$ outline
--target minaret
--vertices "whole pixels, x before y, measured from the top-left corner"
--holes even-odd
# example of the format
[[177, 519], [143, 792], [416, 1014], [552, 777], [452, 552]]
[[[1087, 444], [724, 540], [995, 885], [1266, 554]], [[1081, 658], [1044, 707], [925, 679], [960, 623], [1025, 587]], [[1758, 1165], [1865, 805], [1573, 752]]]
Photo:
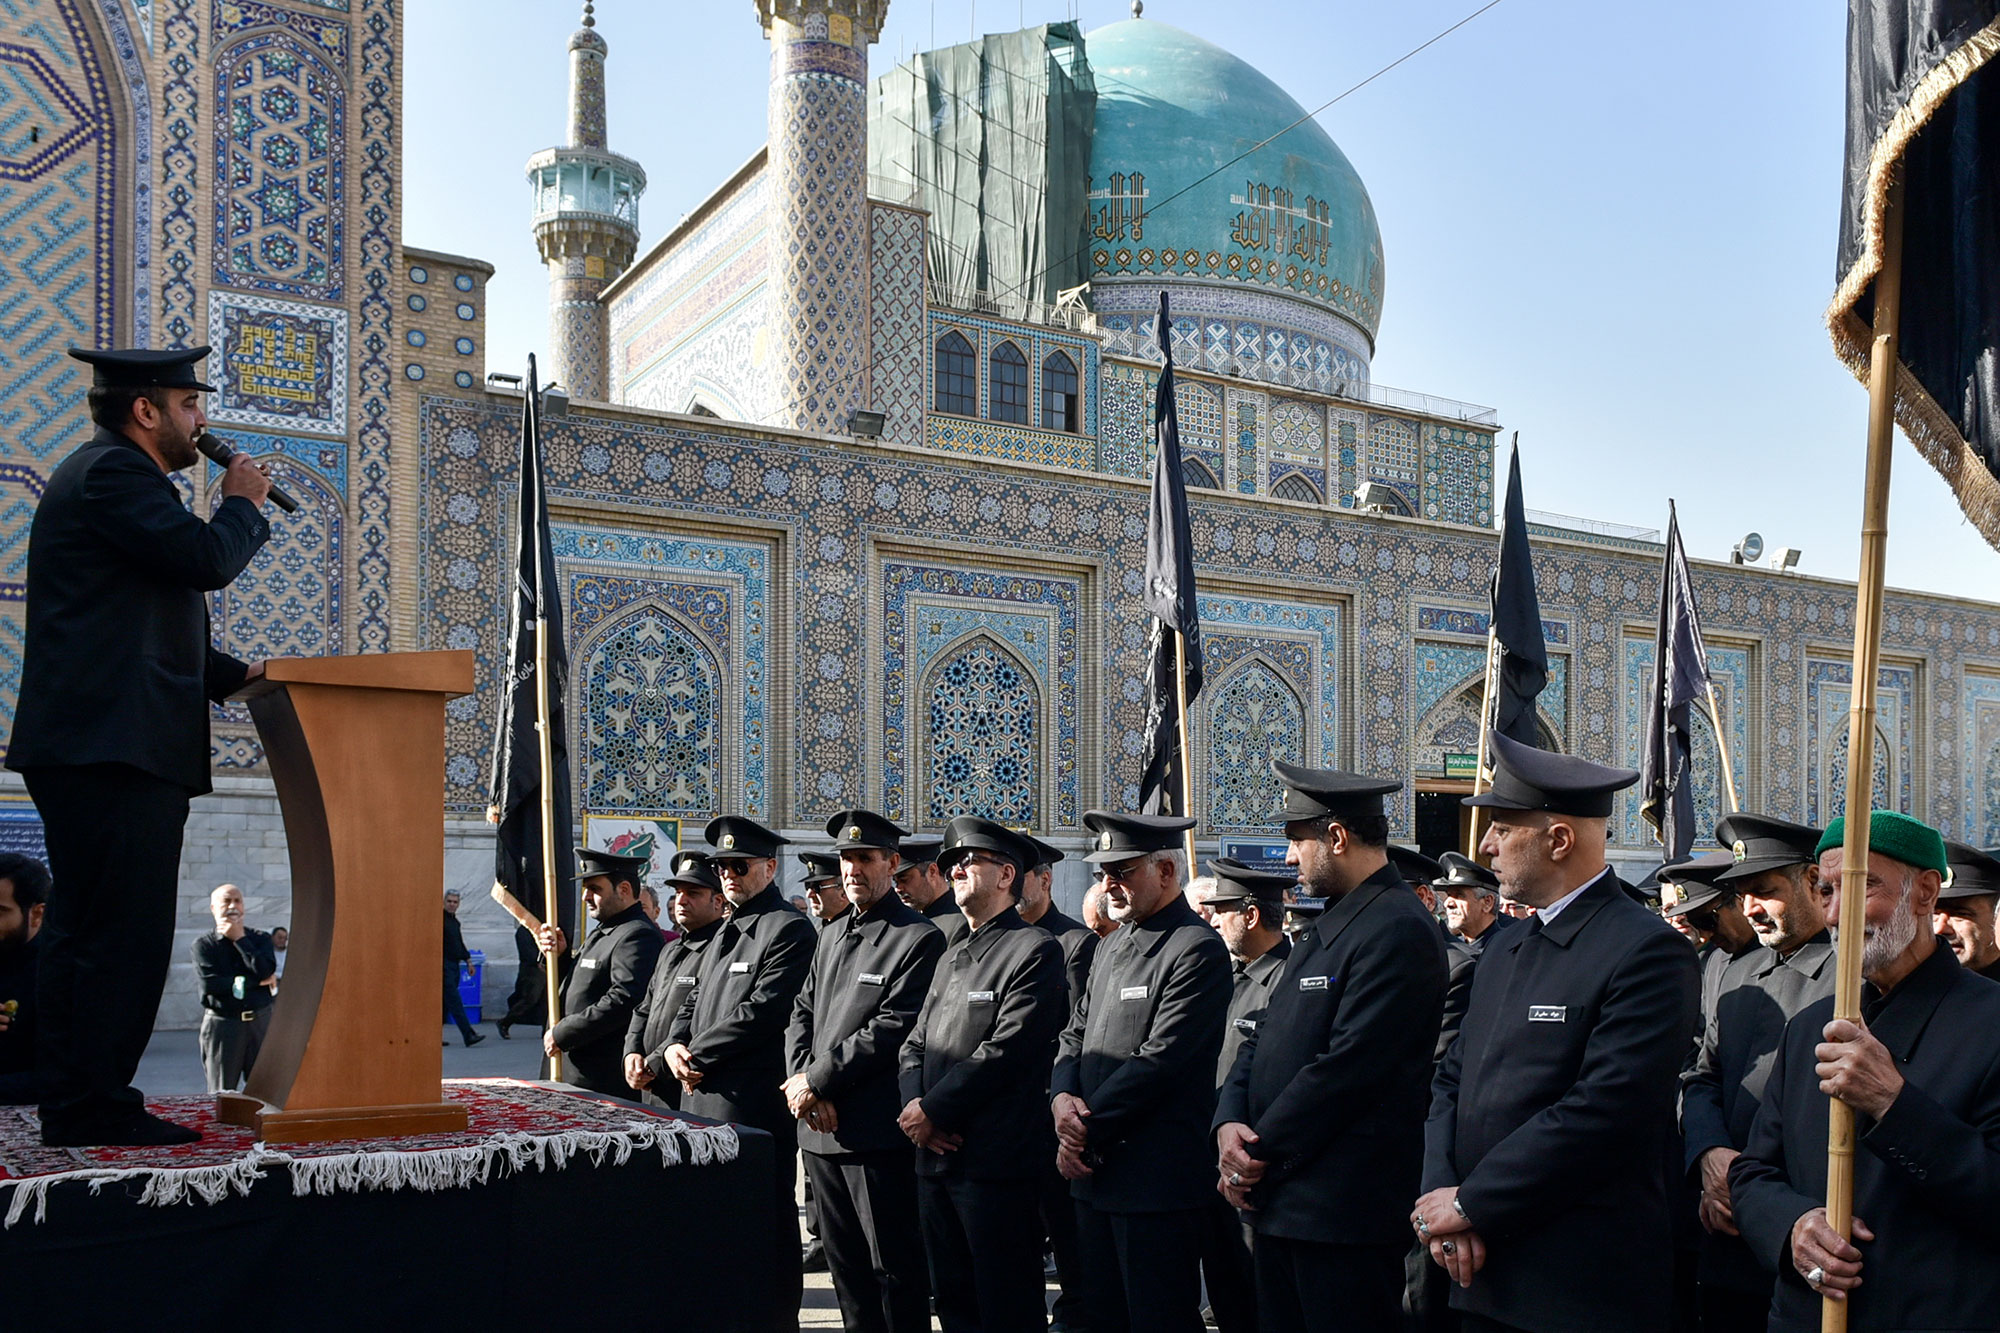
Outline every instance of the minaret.
[[776, 376], [772, 391], [775, 424], [818, 433], [846, 433], [850, 411], [868, 405], [867, 215], [866, 201], [868, 49], [880, 35], [889, 0], [756, 0], [757, 11], [771, 45], [771, 84], [768, 108], [771, 314], [767, 325]]
[[594, 4], [585, 0], [581, 28], [569, 38], [570, 92], [567, 145], [538, 152], [527, 165], [527, 176], [534, 189], [533, 228], [538, 249], [549, 271], [550, 319], [544, 382], [559, 381], [573, 398], [604, 400], [608, 395], [608, 315], [599, 298], [604, 288], [632, 262], [639, 238], [637, 202], [647, 186], [645, 174], [636, 162], [607, 150], [604, 64], [609, 46], [595, 30]]

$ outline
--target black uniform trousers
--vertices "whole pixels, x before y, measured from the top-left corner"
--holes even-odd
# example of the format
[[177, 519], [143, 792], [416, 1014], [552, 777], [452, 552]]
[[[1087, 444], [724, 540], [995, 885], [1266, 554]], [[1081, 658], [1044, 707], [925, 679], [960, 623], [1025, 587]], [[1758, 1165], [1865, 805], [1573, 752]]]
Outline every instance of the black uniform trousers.
[[544, 1027], [547, 1021], [546, 996], [546, 974], [534, 936], [518, 925], [516, 931], [517, 970], [516, 982], [508, 997], [508, 1008], [502, 1024], [510, 1027], [514, 1025]]
[[1075, 1206], [1068, 1181], [1062, 1177], [1054, 1161], [1055, 1153], [1052, 1147], [1048, 1152], [1046, 1166], [1038, 1180], [1040, 1217], [1049, 1248], [1055, 1260], [1059, 1293], [1051, 1310], [1052, 1321], [1074, 1328], [1088, 1328], [1087, 1281], [1078, 1242]]
[[1035, 1179], [968, 1179], [953, 1175], [918, 1178], [919, 1213], [937, 1314], [944, 1333], [1038, 1333], [1047, 1326], [1037, 1206], [1037, 1185]]
[[53, 886], [45, 912], [37, 996], [40, 1024], [37, 1057], [46, 1077], [41, 1113], [43, 1126], [68, 1127], [121, 1117], [143, 1109], [143, 1095], [131, 1084], [151, 1034], [171, 961], [181, 849], [191, 798], [187, 789], [122, 763], [28, 769], [23, 775], [42, 822]]
[[1705, 1283], [1699, 1287], [1697, 1302], [1702, 1333], [1764, 1333], [1770, 1323], [1771, 1292], [1756, 1293]]
[[468, 1045], [475, 1033], [465, 1008], [460, 990], [461, 961], [448, 960], [443, 963], [443, 1005], [445, 1018], [455, 1024]]
[[1404, 1263], [1405, 1272], [1404, 1309], [1407, 1317], [1405, 1326], [1410, 1333], [1457, 1333], [1460, 1316], [1450, 1307], [1451, 1280], [1444, 1268], [1433, 1260], [1426, 1242], [1418, 1240], [1407, 1254]]
[[1205, 1210], [1201, 1208], [1129, 1213], [1101, 1211], [1079, 1200], [1076, 1205], [1080, 1247], [1088, 1276], [1090, 1333], [1202, 1333], [1199, 1273]]
[[922, 1234], [918, 1219], [916, 1180], [908, 1149], [837, 1155], [802, 1152], [806, 1180], [817, 1207], [816, 1224], [847, 1333], [929, 1333], [929, 1283], [922, 1256]]
[[1329, 1311], [1339, 1311], [1339, 1328], [1354, 1333], [1399, 1333], [1403, 1328], [1404, 1245], [1345, 1245], [1290, 1239], [1259, 1233], [1255, 1241], [1254, 1262], [1261, 1333], [1307, 1333], [1325, 1327]]
[[1220, 1333], [1257, 1333], [1253, 1261], [1249, 1240], [1239, 1212], [1218, 1194], [1202, 1212], [1201, 1267], [1210, 1310]]

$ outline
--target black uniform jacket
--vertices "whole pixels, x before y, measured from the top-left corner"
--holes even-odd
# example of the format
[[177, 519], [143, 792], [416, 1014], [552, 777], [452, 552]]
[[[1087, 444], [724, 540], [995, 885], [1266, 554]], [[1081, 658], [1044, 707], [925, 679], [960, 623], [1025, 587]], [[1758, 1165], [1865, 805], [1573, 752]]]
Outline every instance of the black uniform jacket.
[[1433, 1061], [1442, 1061], [1461, 1029], [1470, 998], [1472, 981], [1479, 958], [1488, 947], [1522, 924], [1518, 919], [1499, 914], [1477, 940], [1467, 940], [1455, 935], [1447, 935], [1448, 978], [1441, 1023]]
[[942, 933], [929, 921], [889, 891], [865, 915], [853, 907], [825, 928], [804, 987], [794, 1004], [787, 1036], [787, 1073], [805, 1073], [811, 1090], [834, 1106], [838, 1128], [826, 1134], [798, 1121], [798, 1139], [802, 1149], [824, 1155], [895, 1150], [910, 1144], [896, 1123], [902, 1104], [898, 1087], [900, 1049], [922, 1006], [945, 943]]
[[226, 498], [206, 524], [187, 510], [170, 478], [137, 445], [114, 432], [101, 429], [54, 470], [37, 508], [29, 541], [25, 640], [19, 698], [6, 758], [10, 769], [124, 763], [198, 794], [210, 791], [209, 701], [220, 702], [244, 683], [247, 665], [210, 647], [206, 592], [222, 589], [240, 574], [269, 535], [268, 524], [248, 500]]
[[[2000, 987], [1966, 970], [1942, 943], [1886, 998], [1864, 984], [1863, 1013], [1868, 1030], [1893, 1054], [1906, 1084], [1880, 1121], [1857, 1114], [1853, 1210], [1878, 1237], [1863, 1244], [1862, 1284], [1850, 1294], [1848, 1316], [1851, 1333], [1885, 1330], [2000, 1330], [2000, 1265], [1994, 1258], [1994, 1221], [2000, 1214], [2000, 1007]], [[1754, 1254], [1778, 1274], [1770, 1326], [1774, 1331], [1818, 1329], [1821, 1298], [1805, 1285], [1790, 1257], [1790, 1232], [1798, 1217], [1825, 1203], [1829, 1100], [1819, 1092], [1814, 1051], [1834, 1010], [1831, 996], [1803, 1008], [1788, 1025], [1743, 1154], [1729, 1176], [1736, 1221]]]
[[470, 952], [464, 942], [461, 922], [453, 912], [443, 912], [443, 946], [442, 959], [447, 975], [456, 975], [456, 964], [470, 961]]
[[[656, 1081], [652, 1090], [672, 1097], [677, 1090], [664, 1060], [665, 1049], [672, 1043], [672, 1028], [685, 1002], [694, 989], [700, 954], [727, 924], [724, 917], [665, 944], [655, 966], [650, 983], [635, 1009], [625, 1034], [625, 1054], [641, 1054]], [[659, 1087], [661, 1080], [674, 1085], [668, 1089]]]
[[1088, 986], [1062, 1033], [1050, 1093], [1077, 1095], [1091, 1110], [1085, 1123], [1092, 1174], [1071, 1183], [1072, 1196], [1104, 1212], [1151, 1212], [1204, 1207], [1215, 1194], [1214, 1152], [1209, 1133], [1216, 1099], [1211, 1074], [1219, 1057], [1232, 985], [1230, 959], [1219, 935], [1177, 895], [1145, 920], [1126, 924], [1104, 941], [1093, 963]]
[[1088, 979], [1099, 938], [1079, 921], [1068, 917], [1051, 904], [1033, 925], [1056, 939], [1063, 953], [1067, 1003], [1071, 1008], [1086, 991]]
[[634, 1011], [651, 982], [663, 944], [660, 933], [637, 902], [600, 923], [590, 934], [581, 953], [568, 961], [562, 993], [563, 1016], [551, 1030], [556, 1045], [563, 1053], [569, 1082], [590, 1090], [625, 1097], [634, 1096], [623, 1075], [624, 1038]]
[[[1836, 959], [1830, 932], [1824, 930], [1782, 959], [1770, 948], [1759, 947], [1725, 961], [1711, 993], [1704, 996], [1704, 1025], [1693, 1064], [1682, 1079], [1682, 1129], [1685, 1145], [1685, 1170], [1698, 1189], [1700, 1157], [1713, 1148], [1744, 1149], [1788, 1021], [1804, 1007], [1833, 992]], [[1742, 1291], [1768, 1291], [1771, 1277], [1740, 1238], [1721, 1233], [1703, 1233], [1700, 1275], [1703, 1282]]]
[[1406, 1241], [1422, 1156], [1422, 1120], [1447, 974], [1443, 942], [1434, 920], [1390, 865], [1370, 876], [1327, 908], [1298, 938], [1256, 1032], [1247, 1038], [1219, 1098], [1214, 1123], [1245, 1122], [1260, 1138], [1250, 1151], [1269, 1165], [1251, 1198], [1256, 1208], [1247, 1218], [1260, 1234], [1335, 1244], [1394, 1244]]
[[956, 903], [954, 895], [948, 888], [921, 913], [944, 934], [947, 949], [962, 941], [969, 932], [969, 924]]
[[976, 1179], [1034, 1179], [1048, 1166], [1050, 1118], [1048, 1100], [1050, 1069], [1065, 1010], [1061, 947], [1044, 932], [1026, 924], [1011, 906], [942, 953], [918, 1019], [901, 1048], [898, 1093], [904, 1103], [917, 1098], [936, 1127], [964, 1139], [958, 1151], [941, 1154], [917, 1149], [918, 1174], [932, 1176], [957, 1174]]
[[688, 1045], [692, 1065], [705, 1076], [693, 1092], [682, 1095], [682, 1108], [694, 1114], [745, 1124], [780, 1136], [780, 1153], [789, 1154], [795, 1131], [780, 1088], [785, 1076], [785, 1032], [793, 1004], [812, 964], [817, 936], [804, 916], [786, 902], [774, 884], [734, 910], [721, 931], [701, 952], [694, 990], [681, 1009], [672, 1031], [673, 1041]]
[[[233, 942], [217, 930], [196, 937], [190, 948], [203, 1010], [236, 1019], [246, 1012], [270, 1007], [274, 998], [272, 989], [260, 983], [276, 974], [277, 962], [272, 936], [264, 932], [246, 929], [241, 939]], [[241, 981], [241, 995], [236, 994], [239, 977]]]
[[1532, 1330], [1664, 1330], [1672, 1314], [1666, 1155], [1672, 1145], [1677, 1087], [1698, 1017], [1698, 960], [1684, 938], [1641, 904], [1607, 870], [1546, 925], [1537, 919], [1495, 942], [1482, 953], [1462, 1033], [1438, 1070], [1426, 1137], [1423, 1191], [1457, 1185], [1459, 1201], [1487, 1245], [1488, 1261], [1468, 1289], [1453, 1289], [1452, 1306]]
[[1245, 1040], [1257, 1031], [1273, 990], [1292, 951], [1292, 942], [1281, 934], [1274, 946], [1249, 963], [1233, 962], [1233, 988], [1216, 1076], [1218, 1092], [1226, 1083]]

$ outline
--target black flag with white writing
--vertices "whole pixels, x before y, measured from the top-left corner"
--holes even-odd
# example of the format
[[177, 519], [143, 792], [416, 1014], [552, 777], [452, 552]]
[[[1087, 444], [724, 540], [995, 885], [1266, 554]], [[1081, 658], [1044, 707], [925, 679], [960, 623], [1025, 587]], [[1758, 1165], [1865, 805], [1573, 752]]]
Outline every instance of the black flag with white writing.
[[1658, 831], [1667, 863], [1687, 859], [1696, 840], [1691, 761], [1691, 709], [1705, 699], [1710, 683], [1694, 593], [1672, 501], [1663, 569], [1650, 697], [1646, 703], [1639, 787], [1642, 815]]
[[1184, 653], [1185, 702], [1191, 705], [1202, 687], [1202, 655], [1189, 515], [1179, 438], [1168, 300], [1162, 291], [1156, 332], [1165, 362], [1157, 385], [1154, 412], [1155, 445], [1146, 538], [1144, 605], [1151, 614], [1148, 674], [1149, 687], [1140, 811], [1151, 814], [1191, 815], [1184, 807], [1181, 694], [1176, 684], [1177, 652]]

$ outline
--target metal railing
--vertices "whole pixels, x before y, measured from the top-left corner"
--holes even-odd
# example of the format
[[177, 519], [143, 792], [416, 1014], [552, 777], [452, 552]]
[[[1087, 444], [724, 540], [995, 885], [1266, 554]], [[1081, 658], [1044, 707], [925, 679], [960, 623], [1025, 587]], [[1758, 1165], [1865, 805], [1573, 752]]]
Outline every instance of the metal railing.
[[1498, 409], [1374, 383], [1359, 385], [1343, 382], [1335, 390], [1335, 396], [1365, 402], [1371, 405], [1403, 410], [1437, 418], [1459, 421], [1475, 425], [1498, 426]]
[[1619, 539], [1657, 543], [1661, 541], [1661, 530], [1627, 525], [1544, 511], [1526, 509], [1523, 514], [1529, 524]]

